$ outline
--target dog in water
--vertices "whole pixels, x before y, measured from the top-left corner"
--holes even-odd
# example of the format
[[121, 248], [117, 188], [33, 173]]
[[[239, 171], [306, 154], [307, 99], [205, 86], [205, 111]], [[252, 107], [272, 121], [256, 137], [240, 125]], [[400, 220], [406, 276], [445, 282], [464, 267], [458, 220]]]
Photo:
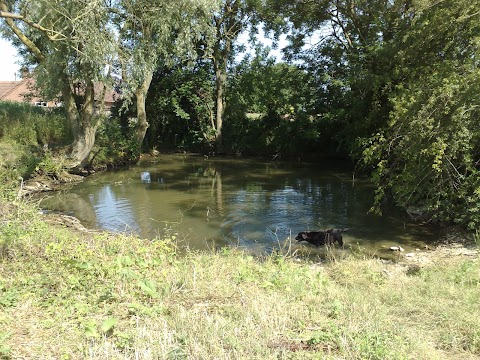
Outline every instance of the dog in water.
[[299, 242], [306, 241], [311, 244], [316, 246], [327, 245], [333, 245], [336, 241], [342, 248], [344, 244], [343, 241], [342, 233], [349, 229], [329, 229], [329, 230], [310, 232], [301, 232], [297, 235], [295, 239]]

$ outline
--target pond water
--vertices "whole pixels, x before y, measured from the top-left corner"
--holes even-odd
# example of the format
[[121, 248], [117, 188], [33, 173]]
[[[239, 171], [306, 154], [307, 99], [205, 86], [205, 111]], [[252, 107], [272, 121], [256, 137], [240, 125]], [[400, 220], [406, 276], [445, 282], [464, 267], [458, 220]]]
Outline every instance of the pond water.
[[366, 179], [355, 178], [352, 165], [340, 160], [323, 160], [316, 163], [287, 162], [216, 158], [176, 154], [160, 156], [124, 170], [94, 174], [86, 178], [83, 182], [44, 198], [40, 205], [45, 209], [63, 212], [77, 217], [86, 227], [121, 232], [134, 232], [145, 238], [151, 238], [175, 235], [178, 242], [192, 249], [204, 249], [232, 245], [243, 247], [255, 253], [262, 253], [281, 248], [322, 255], [323, 250], [304, 243], [298, 244], [294, 239], [298, 232], [334, 228], [350, 228], [344, 235], [345, 249], [340, 250], [343, 254], [355, 251], [385, 257], [391, 255], [390, 246], [401, 246], [408, 252], [422, 247], [437, 235], [433, 229], [414, 223], [405, 213], [395, 211], [379, 216], [369, 213], [373, 197], [373, 188]]

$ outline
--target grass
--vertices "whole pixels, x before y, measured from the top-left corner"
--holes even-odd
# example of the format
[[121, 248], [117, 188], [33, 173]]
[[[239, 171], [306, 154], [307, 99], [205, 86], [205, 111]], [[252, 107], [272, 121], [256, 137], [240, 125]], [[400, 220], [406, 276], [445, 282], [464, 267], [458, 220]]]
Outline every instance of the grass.
[[177, 254], [174, 238], [149, 241], [132, 237], [102, 233], [83, 233], [48, 223], [30, 204], [6, 202], [0, 204], [0, 359], [357, 359], [474, 359], [480, 357], [480, 268], [478, 259], [443, 260], [414, 271], [373, 259], [348, 259], [322, 266], [279, 254], [258, 258], [235, 249]]
[[[61, 109], [45, 109], [28, 104], [0, 101], [0, 194], [11, 193], [11, 189], [18, 188], [21, 179], [25, 180], [36, 174], [43, 175], [59, 172], [63, 166], [61, 150], [64, 145], [71, 142], [72, 135]], [[54, 158], [50, 146], [57, 149], [58, 153]]]
[[32, 146], [40, 146], [48, 144], [64, 144], [70, 142], [72, 137], [71, 131], [65, 120], [65, 116], [62, 109], [46, 109], [23, 103], [0, 101], [0, 138], [4, 138], [21, 145]]

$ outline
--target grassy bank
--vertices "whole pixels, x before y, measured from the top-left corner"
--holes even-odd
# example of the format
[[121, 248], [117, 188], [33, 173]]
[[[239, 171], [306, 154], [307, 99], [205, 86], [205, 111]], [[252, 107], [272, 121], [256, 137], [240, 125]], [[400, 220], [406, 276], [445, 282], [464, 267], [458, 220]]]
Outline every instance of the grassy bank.
[[[66, 120], [66, 116], [62, 108], [48, 109], [21, 103], [0, 101], [0, 192], [6, 187], [5, 183], [18, 183], [18, 178], [28, 179], [37, 175], [56, 175], [64, 169], [66, 157], [73, 140], [72, 131]], [[131, 155], [136, 151], [134, 141], [124, 135], [117, 119], [103, 120], [96, 134], [96, 141], [92, 153], [90, 167], [94, 169], [104, 169], [126, 164], [133, 160]]]
[[234, 249], [177, 256], [173, 238], [149, 241], [131, 237], [77, 231], [45, 221], [45, 217], [24, 203], [12, 204], [3, 202], [0, 207], [0, 358], [9, 359], [342, 359], [472, 359], [480, 357], [480, 266], [477, 258], [438, 261], [422, 268], [397, 266], [372, 259], [351, 259], [322, 266], [283, 256], [269, 256], [261, 260]]

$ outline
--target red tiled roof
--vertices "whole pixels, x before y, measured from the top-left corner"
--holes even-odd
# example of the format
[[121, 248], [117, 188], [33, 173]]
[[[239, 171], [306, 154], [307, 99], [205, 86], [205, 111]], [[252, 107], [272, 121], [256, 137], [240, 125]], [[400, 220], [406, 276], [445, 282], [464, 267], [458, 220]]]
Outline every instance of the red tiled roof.
[[[34, 95], [33, 88], [34, 90], [33, 81], [30, 77], [19, 81], [0, 81], [0, 101], [27, 102], [32, 103], [39, 102], [44, 100]], [[115, 101], [119, 99], [119, 94], [112, 90], [106, 90], [105, 97], [105, 103], [108, 107], [112, 106]], [[95, 92], [96, 98], [101, 92], [101, 86], [96, 84], [95, 88]], [[55, 106], [53, 102], [49, 102], [48, 106]]]
[[25, 83], [27, 81], [21, 80], [23, 81], [0, 81], [0, 100], [20, 101], [24, 101], [24, 97], [21, 95], [28, 90]]
[[55, 102], [45, 102], [45, 100], [35, 95], [34, 91], [33, 80], [30, 78], [25, 78], [19, 81], [0, 81], [0, 101], [4, 101], [21, 102], [35, 104], [40, 102], [46, 105], [42, 106], [55, 106]]

